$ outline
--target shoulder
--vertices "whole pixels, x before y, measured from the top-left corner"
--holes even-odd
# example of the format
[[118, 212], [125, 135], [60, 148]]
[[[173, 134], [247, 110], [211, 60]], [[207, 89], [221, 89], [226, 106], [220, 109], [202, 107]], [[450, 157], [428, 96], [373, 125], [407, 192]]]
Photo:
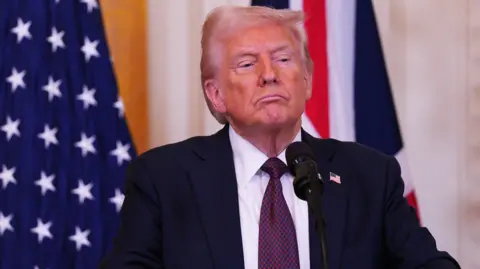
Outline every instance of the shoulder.
[[393, 157], [382, 152], [378, 150], [356, 142], [342, 142], [338, 141], [337, 146], [338, 146], [336, 154], [338, 158], [346, 158], [352, 162], [362, 164], [366, 164], [377, 165], [384, 164], [392, 160]]
[[184, 179], [188, 176], [188, 171], [193, 167], [200, 164], [199, 159], [194, 153], [193, 149], [206, 141], [208, 137], [197, 136], [178, 142], [170, 143], [152, 148], [140, 154], [131, 161], [128, 166], [126, 172], [126, 178], [125, 182], [126, 186], [133, 184], [146, 191], [151, 191], [155, 190], [155, 193], [161, 193], [164, 191], [170, 191], [178, 189], [180, 185], [185, 183]]
[[215, 133], [210, 135], [194, 136], [184, 140], [155, 147], [141, 154], [132, 161], [133, 167], [137, 163], [141, 163], [149, 168], [153, 167], [156, 170], [163, 169], [160, 171], [171, 171], [180, 172], [180, 170], [188, 170], [189, 167], [201, 165], [201, 161], [211, 157], [225, 156], [231, 153], [231, 147], [229, 142], [228, 127], [226, 126]]
[[400, 167], [396, 157], [384, 153], [371, 147], [355, 142], [341, 141], [334, 139], [315, 139], [317, 147], [319, 152], [325, 151], [329, 159], [336, 167], [340, 167], [344, 170], [348, 170], [359, 178], [363, 178], [367, 180], [376, 179], [384, 179], [392, 173], [400, 173]]
[[355, 142], [346, 141], [342, 141], [330, 138], [328, 139], [314, 138], [314, 142], [319, 149], [319, 151], [327, 151], [330, 158], [339, 159], [350, 162], [364, 164], [383, 164], [392, 160], [393, 157], [371, 147]]
[[170, 143], [152, 148], [144, 152], [135, 158], [132, 162], [133, 166], [136, 163], [141, 163], [148, 167], [174, 167], [171, 165], [177, 165], [187, 159], [194, 157], [194, 149], [199, 146], [207, 142], [212, 136], [195, 136], [178, 142]]
[[399, 190], [398, 193], [403, 193], [404, 187], [400, 165], [395, 156], [388, 155], [378, 150], [355, 142], [344, 142], [332, 139], [320, 139], [317, 144], [324, 148], [330, 148], [331, 154], [329, 161], [334, 169], [339, 173], [346, 176], [345, 183], [352, 192], [361, 195], [361, 197], [370, 196], [367, 200], [374, 201], [378, 201], [383, 200], [388, 193]]

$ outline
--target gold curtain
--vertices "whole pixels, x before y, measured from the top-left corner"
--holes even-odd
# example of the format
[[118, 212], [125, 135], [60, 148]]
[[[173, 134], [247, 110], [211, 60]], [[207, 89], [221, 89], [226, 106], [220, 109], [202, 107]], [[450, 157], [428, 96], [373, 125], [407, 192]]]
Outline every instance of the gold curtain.
[[114, 66], [120, 93], [124, 103], [126, 116], [131, 133], [138, 153], [144, 152], [148, 146], [148, 117], [147, 96], [148, 92], [147, 71], [147, 44], [146, 33], [147, 27], [146, 8], [147, 0], [100, 0], [105, 28]]

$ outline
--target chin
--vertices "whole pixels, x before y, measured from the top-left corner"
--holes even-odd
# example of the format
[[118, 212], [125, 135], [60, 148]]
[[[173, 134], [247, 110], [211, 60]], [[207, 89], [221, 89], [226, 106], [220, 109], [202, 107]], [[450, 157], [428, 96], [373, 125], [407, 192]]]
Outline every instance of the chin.
[[256, 113], [251, 122], [255, 125], [261, 127], [262, 129], [267, 128], [267, 129], [271, 128], [275, 128], [275, 129], [294, 125], [298, 122], [299, 118], [295, 112], [290, 109], [286, 107], [270, 106], [266, 109], [264, 109]]
[[288, 115], [284, 115], [278, 114], [280, 115], [267, 115], [262, 121], [265, 126], [269, 126], [273, 128], [285, 127], [291, 125], [296, 121], [296, 120], [292, 118], [287, 116]]

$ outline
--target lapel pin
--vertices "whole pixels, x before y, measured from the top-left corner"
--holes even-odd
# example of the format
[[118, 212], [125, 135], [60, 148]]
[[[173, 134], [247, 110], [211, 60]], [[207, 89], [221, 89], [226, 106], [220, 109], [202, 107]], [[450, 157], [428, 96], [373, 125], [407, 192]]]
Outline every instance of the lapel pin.
[[332, 181], [338, 184], [341, 184], [341, 180], [340, 176], [332, 172], [330, 172], [330, 181]]

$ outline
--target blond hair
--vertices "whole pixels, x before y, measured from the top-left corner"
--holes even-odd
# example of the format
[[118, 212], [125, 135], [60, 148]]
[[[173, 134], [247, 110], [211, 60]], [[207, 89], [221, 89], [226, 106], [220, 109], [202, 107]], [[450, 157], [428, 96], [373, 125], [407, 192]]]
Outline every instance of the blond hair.
[[307, 72], [313, 74], [313, 63], [309, 54], [307, 44], [307, 38], [304, 26], [304, 12], [285, 9], [283, 10], [260, 6], [247, 6], [247, 7], [228, 5], [223, 5], [212, 10], [207, 16], [202, 28], [201, 50], [202, 50], [200, 66], [201, 72], [201, 81], [206, 103], [211, 113], [220, 124], [225, 124], [227, 121], [223, 114], [216, 112], [206, 94], [204, 85], [206, 80], [214, 78], [218, 65], [217, 56], [222, 52], [218, 47], [220, 43], [231, 35], [245, 28], [267, 23], [274, 23], [279, 24], [285, 27], [292, 33], [294, 38], [299, 42], [303, 62]]

